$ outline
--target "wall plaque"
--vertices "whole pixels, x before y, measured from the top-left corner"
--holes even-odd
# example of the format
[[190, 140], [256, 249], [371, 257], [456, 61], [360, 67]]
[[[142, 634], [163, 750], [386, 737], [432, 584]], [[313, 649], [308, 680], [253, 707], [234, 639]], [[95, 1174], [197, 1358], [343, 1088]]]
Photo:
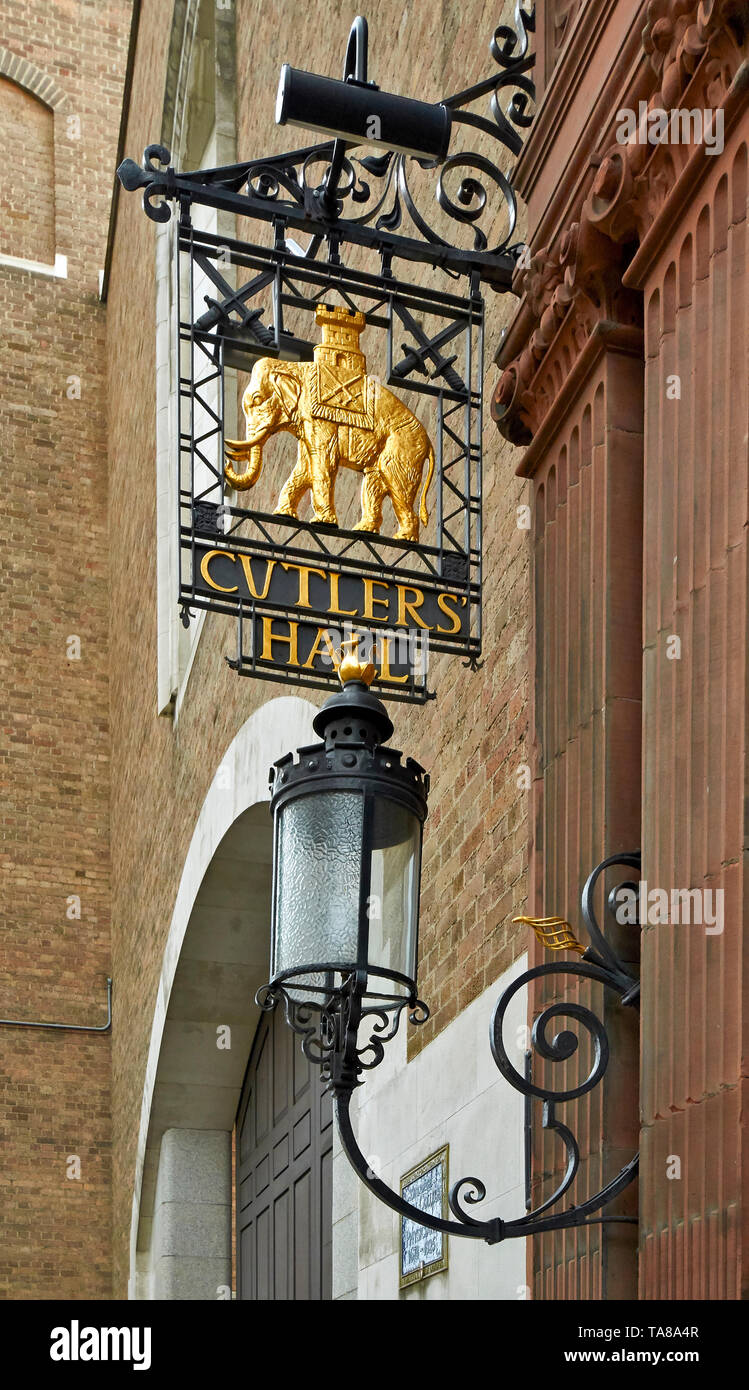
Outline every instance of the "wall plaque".
[[[445, 1233], [422, 1226], [407, 1218], [401, 1218], [399, 1287], [403, 1288], [431, 1275], [448, 1269], [448, 1238]], [[448, 1156], [449, 1146], [445, 1145], [403, 1176], [400, 1183], [400, 1192], [402, 1197], [426, 1213], [446, 1219], [450, 1216], [448, 1205]]]

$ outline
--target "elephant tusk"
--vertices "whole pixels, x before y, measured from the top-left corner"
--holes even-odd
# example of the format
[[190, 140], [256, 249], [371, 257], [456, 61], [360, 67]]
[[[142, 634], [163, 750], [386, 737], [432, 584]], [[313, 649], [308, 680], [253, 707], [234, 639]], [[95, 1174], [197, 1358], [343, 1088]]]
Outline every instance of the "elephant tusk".
[[225, 439], [225, 453], [234, 459], [245, 459], [249, 457], [250, 450], [252, 446], [246, 441]]

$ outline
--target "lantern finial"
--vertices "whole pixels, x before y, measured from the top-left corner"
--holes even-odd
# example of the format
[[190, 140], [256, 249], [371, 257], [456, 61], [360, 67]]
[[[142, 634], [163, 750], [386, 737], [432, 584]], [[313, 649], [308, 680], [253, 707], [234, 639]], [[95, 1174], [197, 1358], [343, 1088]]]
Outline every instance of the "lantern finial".
[[354, 635], [341, 642], [340, 656], [337, 671], [342, 686], [354, 681], [370, 686], [377, 674], [377, 669], [373, 663], [364, 663], [357, 654], [360, 638]]

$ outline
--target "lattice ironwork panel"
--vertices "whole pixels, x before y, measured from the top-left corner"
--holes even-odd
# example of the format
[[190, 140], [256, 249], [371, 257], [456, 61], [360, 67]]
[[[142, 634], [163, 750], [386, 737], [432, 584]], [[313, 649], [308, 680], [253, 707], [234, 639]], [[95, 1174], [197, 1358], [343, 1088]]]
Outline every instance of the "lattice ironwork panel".
[[[478, 292], [466, 297], [332, 262], [294, 253], [280, 235], [274, 248], [230, 240], [193, 228], [185, 203], [179, 225], [175, 296], [179, 342], [179, 474], [180, 600], [185, 618], [199, 606], [238, 617], [237, 670], [324, 689], [336, 676], [309, 653], [323, 626], [335, 642], [348, 629], [376, 635], [379, 656], [390, 633], [395, 657], [386, 649], [382, 684], [394, 698], [426, 699], [429, 650], [451, 652], [475, 664], [481, 649], [481, 389], [483, 366], [483, 302]], [[229, 391], [242, 400], [240, 438], [226, 442], [224, 424]]]

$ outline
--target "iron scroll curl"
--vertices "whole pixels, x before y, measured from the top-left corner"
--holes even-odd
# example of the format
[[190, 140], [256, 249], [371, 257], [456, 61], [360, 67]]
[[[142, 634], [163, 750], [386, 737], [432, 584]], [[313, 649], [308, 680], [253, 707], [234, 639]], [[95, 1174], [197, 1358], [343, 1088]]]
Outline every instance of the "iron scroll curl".
[[517, 993], [538, 978], [558, 976], [588, 979], [616, 991], [624, 1005], [638, 1005], [637, 979], [620, 960], [602, 933], [595, 914], [593, 892], [602, 873], [616, 864], [639, 869], [640, 855], [636, 852], [610, 856], [598, 865], [586, 882], [582, 895], [583, 914], [596, 946], [587, 947], [580, 962], [551, 962], [530, 968], [509, 985], [496, 1004], [490, 1027], [490, 1044], [495, 1063], [506, 1080], [519, 1092], [544, 1101], [543, 1126], [557, 1135], [564, 1145], [567, 1166], [555, 1192], [518, 1220], [480, 1219], [471, 1210], [486, 1199], [487, 1185], [477, 1176], [462, 1177], [450, 1186], [449, 1204], [454, 1220], [433, 1216], [407, 1202], [372, 1171], [355, 1138], [349, 1107], [355, 1084], [331, 1085], [342, 1146], [357, 1175], [375, 1196], [406, 1218], [441, 1232], [482, 1239], [491, 1245], [508, 1238], [607, 1222], [636, 1222], [635, 1216], [600, 1213], [637, 1178], [639, 1155], [635, 1155], [600, 1191], [570, 1208], [555, 1212], [551, 1210], [570, 1188], [579, 1170], [580, 1150], [573, 1131], [555, 1115], [556, 1104], [580, 1099], [602, 1082], [609, 1060], [609, 1043], [604, 1023], [590, 1007], [569, 1000], [548, 1004], [535, 1019], [531, 1036], [532, 1046], [539, 1055], [555, 1064], [572, 1058], [579, 1045], [579, 1037], [567, 1028], [550, 1038], [548, 1028], [558, 1018], [570, 1018], [589, 1035], [593, 1045], [593, 1060], [587, 1076], [578, 1085], [559, 1089], [539, 1086], [513, 1066], [503, 1041], [503, 1026], [510, 1003]]
[[[354, 156], [351, 145], [340, 138], [226, 167], [180, 172], [172, 168], [170, 151], [158, 143], [146, 147], [142, 166], [126, 158], [116, 172], [127, 191], [143, 188], [143, 209], [151, 220], [165, 223], [171, 216], [169, 204], [182, 198], [310, 232], [314, 249], [305, 253], [314, 257], [320, 239], [335, 237], [338, 243], [349, 241], [377, 249], [382, 254], [421, 260], [440, 252], [438, 263], [450, 276], [475, 272], [495, 289], [510, 290], [514, 267], [521, 248], [512, 242], [517, 218], [517, 204], [511, 178], [499, 165], [508, 155], [515, 159], [523, 148], [523, 133], [532, 123], [536, 89], [530, 74], [536, 60], [529, 43], [535, 27], [535, 11], [515, 4], [515, 28], [500, 24], [492, 35], [488, 50], [496, 69], [489, 76], [441, 100], [454, 126], [490, 137], [491, 153], [468, 149], [458, 150], [442, 161], [386, 150], [382, 155]], [[410, 177], [415, 170], [436, 171], [430, 200], [456, 227], [469, 227], [473, 233], [473, 249], [462, 249], [447, 227], [437, 228], [421, 194], [421, 207]], [[367, 80], [367, 23], [359, 16], [350, 30], [343, 78], [363, 85]], [[492, 247], [478, 223], [483, 215], [496, 222], [496, 197], [497, 193], [504, 213], [504, 233]], [[470, 107], [488, 98], [488, 114]], [[457, 191], [449, 192], [446, 183], [457, 177]]]
[[490, 1031], [491, 1050], [497, 1067], [508, 1082], [521, 1093], [557, 1103], [577, 1099], [591, 1090], [603, 1079], [609, 1061], [609, 1045], [604, 1025], [591, 1008], [570, 1001], [550, 1004], [534, 1021], [531, 1036], [533, 1048], [547, 1060], [554, 1062], [566, 1061], [574, 1055], [580, 1045], [577, 1036], [567, 1029], [549, 1040], [546, 1031], [550, 1022], [557, 1017], [572, 1017], [589, 1033], [594, 1045], [593, 1065], [586, 1079], [578, 1086], [558, 1091], [540, 1087], [522, 1075], [513, 1065], [505, 1048], [502, 1033], [504, 1020], [512, 997], [535, 979], [551, 975], [572, 975], [610, 985], [610, 979], [600, 967], [569, 962], [552, 962], [529, 969], [504, 991], [495, 1008]]

